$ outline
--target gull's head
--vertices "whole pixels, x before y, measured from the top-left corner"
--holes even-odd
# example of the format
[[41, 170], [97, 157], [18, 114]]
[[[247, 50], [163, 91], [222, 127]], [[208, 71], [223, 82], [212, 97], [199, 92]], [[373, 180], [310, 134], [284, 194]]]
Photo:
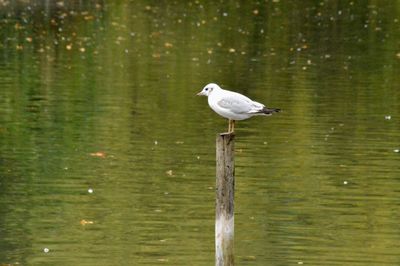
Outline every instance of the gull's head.
[[212, 91], [219, 89], [221, 89], [217, 84], [213, 83], [210, 83], [208, 84], [204, 87], [202, 91], [197, 94], [199, 96], [208, 96], [210, 95]]

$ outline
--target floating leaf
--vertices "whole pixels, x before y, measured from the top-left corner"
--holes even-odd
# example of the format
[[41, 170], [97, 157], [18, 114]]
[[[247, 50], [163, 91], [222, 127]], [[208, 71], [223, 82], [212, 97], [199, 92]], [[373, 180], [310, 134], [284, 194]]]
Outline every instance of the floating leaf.
[[90, 153], [91, 156], [105, 158], [106, 156], [107, 155], [103, 152], [96, 152], [94, 153]]
[[84, 226], [90, 224], [94, 224], [94, 222], [90, 220], [86, 220], [84, 219], [80, 221], [80, 224]]

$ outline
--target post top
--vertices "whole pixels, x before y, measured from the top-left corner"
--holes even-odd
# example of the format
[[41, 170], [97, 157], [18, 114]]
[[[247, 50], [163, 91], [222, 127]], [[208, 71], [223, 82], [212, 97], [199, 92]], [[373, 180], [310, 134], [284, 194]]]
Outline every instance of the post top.
[[229, 136], [230, 137], [235, 136], [235, 132], [222, 132], [224, 133], [219, 133], [216, 135], [224, 137], [225, 136]]

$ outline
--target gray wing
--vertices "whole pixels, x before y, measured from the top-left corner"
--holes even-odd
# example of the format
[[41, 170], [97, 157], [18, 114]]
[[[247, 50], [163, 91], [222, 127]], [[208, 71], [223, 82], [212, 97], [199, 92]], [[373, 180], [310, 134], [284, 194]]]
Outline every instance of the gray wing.
[[261, 109], [265, 106], [261, 104], [253, 101], [247, 97], [238, 93], [232, 92], [229, 93], [224, 95], [224, 97], [217, 102], [218, 106], [229, 110], [234, 113], [240, 114], [247, 113], [252, 113]]

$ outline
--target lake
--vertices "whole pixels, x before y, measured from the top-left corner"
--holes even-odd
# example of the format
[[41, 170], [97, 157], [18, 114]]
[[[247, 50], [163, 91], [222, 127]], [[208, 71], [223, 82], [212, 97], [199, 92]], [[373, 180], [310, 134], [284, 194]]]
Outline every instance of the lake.
[[224, 88], [240, 92], [268, 106], [281, 108], [282, 112], [270, 117], [257, 117], [236, 123], [235, 262], [241, 265], [400, 265], [400, 3], [395, 1], [217, 1], [17, 1], [0, 1], [0, 265], [214, 265], [215, 180], [215, 135], [227, 130], [228, 122], [209, 109], [206, 98], [195, 96], [207, 83], [216, 82]]

